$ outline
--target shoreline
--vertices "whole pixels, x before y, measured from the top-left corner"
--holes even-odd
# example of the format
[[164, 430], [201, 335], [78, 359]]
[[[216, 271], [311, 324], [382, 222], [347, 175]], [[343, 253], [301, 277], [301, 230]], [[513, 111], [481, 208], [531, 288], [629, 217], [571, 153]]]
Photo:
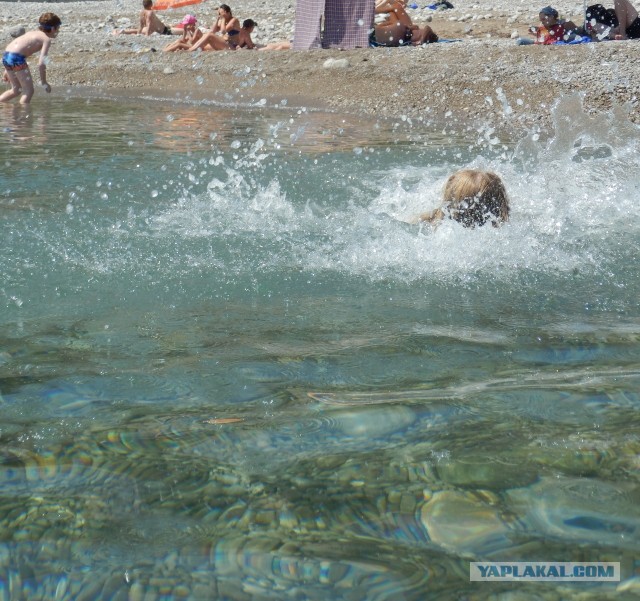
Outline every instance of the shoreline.
[[[84, 89], [86, 94], [112, 93], [135, 97], [155, 94], [168, 99], [189, 96], [223, 106], [272, 106], [285, 101], [289, 108], [304, 107], [381, 118], [419, 119], [436, 127], [445, 127], [462, 132], [469, 128], [492, 128], [499, 133], [519, 133], [552, 126], [552, 108], [563, 96], [581, 94], [586, 111], [596, 114], [626, 103], [630, 120], [640, 124], [640, 65], [638, 41], [606, 42], [559, 46], [517, 46], [512, 36], [525, 35], [531, 12], [505, 26], [504, 13], [471, 26], [465, 16], [434, 14], [431, 24], [443, 38], [455, 38], [461, 41], [408, 48], [375, 48], [348, 50], [274, 51], [240, 51], [193, 53], [162, 53], [162, 49], [170, 40], [170, 36], [111, 36], [110, 26], [132, 20], [136, 10], [110, 0], [50, 3], [11, 3], [12, 11], [32, 20], [44, 9], [58, 11], [65, 25], [52, 45], [48, 74], [54, 96], [61, 87]], [[265, 23], [265, 36], [276, 36], [292, 26], [290, 6], [276, 0], [275, 16]], [[218, 5], [207, 1], [195, 7], [202, 23], [207, 23]], [[166, 22], [172, 23], [189, 10], [160, 13]], [[253, 0], [245, 0], [243, 13], [256, 14], [259, 5]], [[21, 23], [19, 18], [5, 19], [2, 35], [6, 41], [9, 26]], [[8, 14], [6, 4], [0, 1], [1, 14]], [[37, 89], [34, 104], [43, 91]], [[493, 0], [492, 5], [506, 4]]]

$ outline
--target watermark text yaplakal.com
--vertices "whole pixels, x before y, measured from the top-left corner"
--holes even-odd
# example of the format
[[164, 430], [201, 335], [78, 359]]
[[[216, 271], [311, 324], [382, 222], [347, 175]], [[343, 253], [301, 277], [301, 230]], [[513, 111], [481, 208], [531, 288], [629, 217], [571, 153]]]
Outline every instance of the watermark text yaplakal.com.
[[608, 562], [596, 562], [590, 563], [582, 562], [470, 562], [470, 581], [537, 581], [588, 582], [620, 582], [620, 563]]

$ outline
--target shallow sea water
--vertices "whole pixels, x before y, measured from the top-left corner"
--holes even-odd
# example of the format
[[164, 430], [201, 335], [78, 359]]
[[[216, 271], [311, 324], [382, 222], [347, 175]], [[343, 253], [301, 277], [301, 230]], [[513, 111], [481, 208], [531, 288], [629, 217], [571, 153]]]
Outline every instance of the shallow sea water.
[[[436, 128], [421, 120], [374, 121], [287, 108], [226, 109], [202, 105], [57, 97], [37, 100], [29, 110], [0, 105], [0, 599], [223, 599], [227, 600], [632, 599], [637, 595], [640, 545], [640, 321], [637, 252], [640, 239], [639, 132], [620, 110], [597, 120], [585, 115], [576, 97], [557, 106], [552, 135], [501, 141], [491, 129]], [[500, 172], [510, 192], [513, 219], [506, 227], [471, 231], [447, 222], [434, 231], [401, 221], [436, 205], [447, 174], [466, 165]], [[620, 561], [625, 584], [469, 583], [470, 560], [511, 561]]]

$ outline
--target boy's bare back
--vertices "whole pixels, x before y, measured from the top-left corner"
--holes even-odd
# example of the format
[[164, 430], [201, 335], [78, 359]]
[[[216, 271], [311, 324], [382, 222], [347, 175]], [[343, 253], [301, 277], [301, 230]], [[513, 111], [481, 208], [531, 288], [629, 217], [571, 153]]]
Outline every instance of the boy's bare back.
[[153, 10], [149, 9], [143, 9], [140, 14], [140, 33], [148, 35], [155, 33], [163, 34], [166, 28], [163, 22], [159, 18]]
[[45, 56], [51, 42], [51, 39], [45, 32], [36, 30], [28, 32], [12, 41], [6, 48], [6, 52], [16, 53], [28, 57], [41, 50], [45, 50], [44, 54]]

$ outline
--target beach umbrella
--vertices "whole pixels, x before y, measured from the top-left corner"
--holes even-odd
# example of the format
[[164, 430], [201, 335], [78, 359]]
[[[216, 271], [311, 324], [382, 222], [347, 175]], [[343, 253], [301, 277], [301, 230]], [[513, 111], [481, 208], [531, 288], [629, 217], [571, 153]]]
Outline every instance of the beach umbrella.
[[587, 8], [587, 0], [583, 0], [583, 10], [584, 24], [585, 34], [587, 30], [587, 14], [586, 16]]
[[204, 0], [158, 0], [154, 2], [153, 9], [158, 11], [165, 10], [181, 8], [183, 7], [201, 3]]

